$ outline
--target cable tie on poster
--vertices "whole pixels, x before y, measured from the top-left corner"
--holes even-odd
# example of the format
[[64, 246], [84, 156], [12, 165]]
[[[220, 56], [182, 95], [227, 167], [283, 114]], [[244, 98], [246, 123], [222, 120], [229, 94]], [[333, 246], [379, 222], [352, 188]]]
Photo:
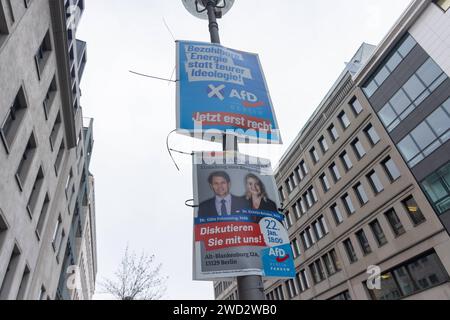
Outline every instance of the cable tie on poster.
[[190, 199], [185, 201], [185, 205], [188, 207], [194, 208], [198, 208], [199, 206], [200, 205], [190, 204], [188, 203], [190, 202], [194, 203], [194, 199]]

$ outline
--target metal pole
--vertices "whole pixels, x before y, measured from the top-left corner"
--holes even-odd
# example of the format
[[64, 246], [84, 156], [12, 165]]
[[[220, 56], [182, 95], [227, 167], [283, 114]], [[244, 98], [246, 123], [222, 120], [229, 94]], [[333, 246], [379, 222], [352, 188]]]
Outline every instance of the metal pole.
[[[261, 276], [243, 276], [241, 277], [237, 277], [237, 284], [239, 299], [242, 300], [249, 300], [253, 301], [260, 300], [265, 300], [263, 281]], [[216, 15], [215, 8], [217, 4], [217, 0], [203, 0], [206, 6], [209, 22], [209, 27], [211, 42], [214, 43], [220, 44], [219, 28]], [[238, 144], [236, 136], [224, 134], [223, 137], [223, 151], [238, 151]]]

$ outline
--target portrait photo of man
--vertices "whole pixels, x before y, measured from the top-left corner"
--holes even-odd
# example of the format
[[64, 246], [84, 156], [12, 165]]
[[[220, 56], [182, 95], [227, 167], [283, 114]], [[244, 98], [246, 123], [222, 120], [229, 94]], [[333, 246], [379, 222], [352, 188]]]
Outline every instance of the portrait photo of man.
[[229, 175], [223, 171], [218, 171], [210, 174], [208, 178], [208, 182], [211, 189], [214, 193], [214, 197], [199, 204], [198, 217], [203, 218], [208, 217], [225, 216], [239, 213], [240, 210], [249, 208], [248, 201], [240, 197], [231, 194], [231, 180]]

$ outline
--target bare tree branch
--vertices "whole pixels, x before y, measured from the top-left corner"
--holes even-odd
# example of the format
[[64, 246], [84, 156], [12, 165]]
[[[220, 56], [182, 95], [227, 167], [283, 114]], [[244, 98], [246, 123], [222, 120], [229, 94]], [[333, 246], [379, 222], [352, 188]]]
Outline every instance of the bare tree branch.
[[159, 275], [163, 264], [154, 265], [155, 255], [150, 256], [143, 252], [139, 257], [133, 252], [130, 253], [127, 245], [125, 253], [115, 274], [115, 280], [107, 279], [100, 284], [105, 291], [120, 300], [158, 300], [165, 296], [167, 277]]

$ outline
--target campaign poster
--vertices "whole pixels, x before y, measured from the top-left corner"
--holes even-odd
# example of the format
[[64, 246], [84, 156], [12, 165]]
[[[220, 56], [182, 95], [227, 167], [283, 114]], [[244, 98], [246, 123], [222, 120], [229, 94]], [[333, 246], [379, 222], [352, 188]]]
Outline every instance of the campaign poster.
[[196, 133], [200, 132], [199, 138], [203, 139], [201, 132], [212, 129], [248, 139], [250, 143], [256, 142], [278, 144], [282, 143], [277, 122], [269, 92], [258, 55], [251, 53], [230, 49], [217, 44], [189, 41], [177, 41], [177, 126], [178, 132], [188, 134], [194, 137], [199, 137]]
[[280, 204], [270, 161], [232, 152], [199, 152], [194, 154], [193, 176], [195, 209], [194, 210], [194, 257], [193, 274], [194, 280], [217, 280], [241, 276], [258, 275], [265, 277], [288, 278], [296, 277], [292, 250], [284, 221], [285, 217], [283, 213], [279, 212]]

